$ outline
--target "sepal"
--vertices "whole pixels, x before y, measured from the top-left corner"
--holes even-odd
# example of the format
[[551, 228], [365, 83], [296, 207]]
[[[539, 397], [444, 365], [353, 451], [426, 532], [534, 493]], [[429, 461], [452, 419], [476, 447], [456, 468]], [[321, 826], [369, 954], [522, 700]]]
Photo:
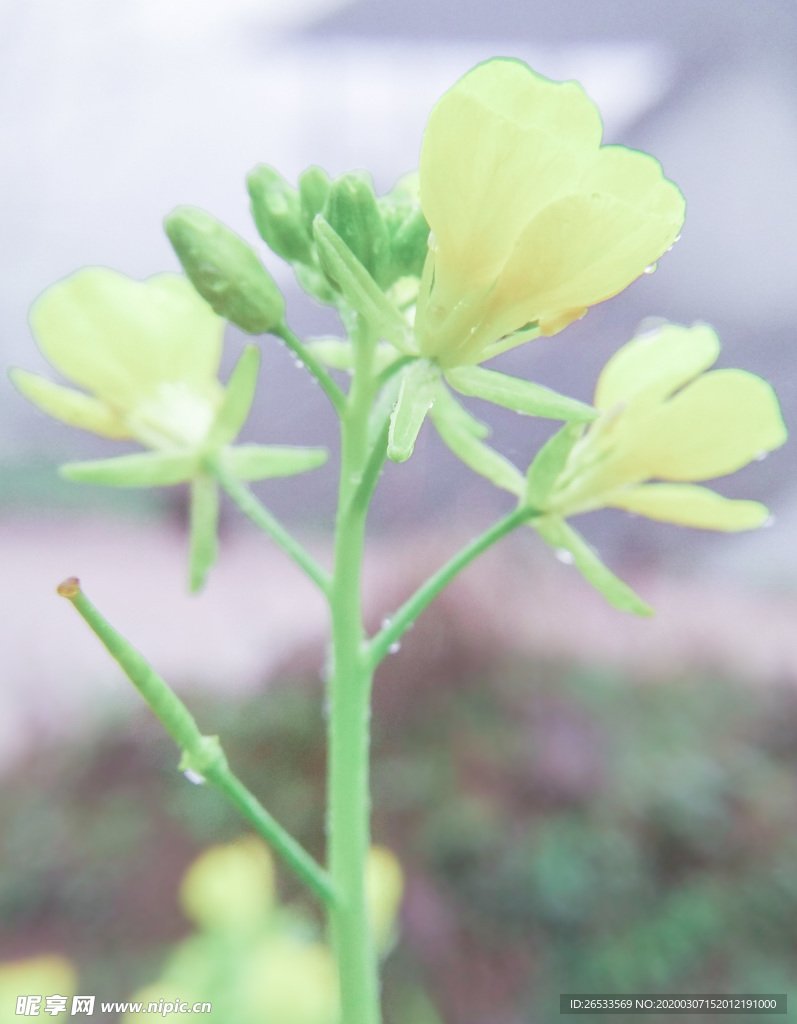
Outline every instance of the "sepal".
[[255, 345], [248, 345], [244, 349], [229, 378], [225, 388], [223, 400], [215, 420], [210, 429], [203, 447], [207, 451], [215, 450], [234, 441], [247, 420], [254, 399], [261, 356], [260, 351]]
[[647, 617], [655, 613], [630, 587], [611, 572], [601, 560], [595, 551], [578, 532], [573, 529], [561, 518], [553, 516], [546, 516], [532, 520], [531, 525], [548, 544], [557, 551], [568, 552], [574, 564], [589, 583], [602, 593], [608, 602], [618, 609]]
[[541, 385], [477, 366], [463, 366], [446, 370], [446, 378], [455, 390], [469, 397], [478, 397], [526, 415], [570, 421], [586, 422], [596, 418], [598, 413], [589, 405], [562, 395]]
[[263, 446], [253, 444], [230, 447], [222, 453], [223, 464], [238, 480], [255, 481], [270, 478], [292, 476], [318, 468], [328, 460], [328, 453], [326, 449], [285, 446]]
[[415, 443], [426, 416], [433, 404], [441, 388], [440, 369], [428, 360], [418, 359], [412, 362], [402, 376], [397, 400], [391, 418], [388, 440], [387, 454], [390, 461], [401, 462], [406, 461], [412, 455]]
[[[354, 369], [355, 358], [353, 345], [349, 340], [328, 337], [311, 340], [304, 345], [318, 360], [331, 369], [352, 373]], [[372, 370], [374, 374], [378, 375], [402, 357], [392, 345], [380, 343], [375, 347]]]
[[569, 454], [583, 433], [583, 425], [570, 423], [561, 429], [548, 440], [539, 451], [529, 467], [526, 476], [526, 503], [530, 508], [545, 509], [548, 498], [567, 461]]
[[334, 282], [349, 305], [363, 316], [380, 336], [391, 343], [404, 354], [415, 354], [411, 346], [409, 325], [341, 238], [322, 216], [318, 215], [314, 222], [314, 234], [321, 264], [330, 278]]
[[66, 479], [76, 482], [119, 487], [143, 487], [170, 486], [190, 481], [198, 471], [198, 454], [194, 451], [178, 450], [145, 452], [92, 461], [66, 463], [59, 468], [59, 474]]
[[208, 474], [200, 473], [191, 481], [190, 508], [189, 586], [192, 593], [198, 592], [203, 586], [208, 573], [218, 557], [218, 545], [217, 536], [219, 512], [219, 496], [216, 481]]
[[507, 491], [521, 498], [524, 491], [523, 474], [509, 461], [482, 441], [476, 430], [484, 426], [461, 407], [442, 385], [438, 390], [436, 400], [430, 414], [439, 435], [450, 450], [465, 464], [498, 487]]

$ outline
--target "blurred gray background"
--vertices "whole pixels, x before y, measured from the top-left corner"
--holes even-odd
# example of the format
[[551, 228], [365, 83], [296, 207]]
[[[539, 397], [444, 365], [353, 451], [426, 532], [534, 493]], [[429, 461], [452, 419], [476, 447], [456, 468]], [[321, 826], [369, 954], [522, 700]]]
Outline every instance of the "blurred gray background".
[[[0, 3], [0, 122], [3, 142], [0, 201], [4, 260], [0, 284], [0, 349], [3, 363], [45, 369], [25, 322], [31, 301], [49, 284], [80, 266], [101, 264], [141, 277], [178, 266], [159, 223], [180, 202], [203, 206], [255, 243], [243, 177], [258, 162], [272, 163], [293, 182], [304, 167], [317, 162], [333, 174], [361, 166], [372, 171], [379, 191], [416, 165], [425, 118], [437, 97], [473, 64], [492, 55], [515, 55], [553, 79], [579, 78], [603, 111], [607, 139], [653, 152], [688, 199], [683, 238], [656, 270], [555, 338], [535, 342], [503, 357], [502, 367], [588, 400], [600, 366], [647, 315], [714, 324], [723, 340], [722, 365], [742, 366], [773, 381], [791, 426], [796, 412], [797, 234], [797, 5], [791, 0], [422, 0], [126, 0], [5, 0]], [[65, 609], [42, 610], [40, 586], [82, 569], [70, 559], [92, 551], [109, 608], [133, 613], [112, 585], [115, 552], [151, 520], [179, 545], [181, 496], [122, 496], [140, 515], [134, 528], [86, 526], [94, 493], [51, 483], [58, 461], [110, 454], [121, 449], [51, 423], [18, 397], [0, 378], [0, 550], [4, 573], [17, 572], [4, 641], [19, 660], [13, 674], [19, 689], [29, 685], [31, 658], [41, 681], [65, 660], [54, 630], [73, 631]], [[726, 494], [764, 499], [775, 513], [772, 529], [732, 538], [672, 528], [616, 513], [597, 513], [580, 524], [612, 565], [773, 594], [794, 593], [797, 576], [797, 486], [789, 447], [716, 486]], [[481, 524], [504, 506], [503, 499], [455, 464], [426, 427], [411, 463], [386, 470], [373, 522], [387, 539], [448, 522]], [[280, 348], [265, 339], [260, 399], [247, 435], [268, 443], [325, 443], [336, 426], [321, 396]], [[271, 507], [303, 529], [324, 533], [333, 502], [334, 466], [261, 492]], [[550, 426], [490, 410], [496, 446], [524, 467]], [[292, 322], [302, 334], [336, 330], [334, 318], [305, 301], [282, 264], [264, 257], [288, 295]], [[190, 605], [199, 622], [218, 623], [219, 591]], [[126, 571], [158, 571], [173, 557], [162, 553], [125, 562]], [[187, 625], [184, 646], [205, 666], [208, 654]], [[180, 580], [173, 580], [158, 599], [177, 609]], [[231, 331], [224, 367], [231, 365], [244, 339]], [[144, 623], [152, 596], [136, 620], [142, 641], [156, 642]], [[97, 539], [106, 528], [117, 540], [106, 551]]]

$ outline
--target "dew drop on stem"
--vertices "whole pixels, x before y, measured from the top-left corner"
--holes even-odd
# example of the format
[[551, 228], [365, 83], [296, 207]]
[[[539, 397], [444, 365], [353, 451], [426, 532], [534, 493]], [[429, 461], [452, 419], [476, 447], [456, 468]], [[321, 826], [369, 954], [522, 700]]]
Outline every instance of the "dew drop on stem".
[[206, 780], [204, 776], [192, 769], [186, 769], [183, 773], [184, 777], [191, 783], [195, 785], [201, 785], [205, 784]]
[[555, 550], [555, 556], [561, 563], [569, 565], [574, 563], [574, 557], [571, 551], [565, 548], [560, 548]]

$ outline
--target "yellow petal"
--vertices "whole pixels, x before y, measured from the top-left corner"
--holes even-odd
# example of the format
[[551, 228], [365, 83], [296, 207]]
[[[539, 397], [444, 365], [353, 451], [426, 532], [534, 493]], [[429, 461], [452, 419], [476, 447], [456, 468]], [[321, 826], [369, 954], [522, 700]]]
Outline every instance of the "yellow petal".
[[565, 326], [584, 308], [614, 296], [638, 277], [670, 247], [683, 223], [684, 201], [676, 186], [664, 178], [659, 163], [649, 155], [607, 146], [577, 189], [547, 205], [521, 232], [491, 299], [492, 315], [501, 334], [527, 322], [539, 321], [543, 335], [560, 330], [564, 313]]
[[456, 288], [468, 290], [496, 276], [524, 225], [540, 210], [572, 189], [601, 142], [602, 124], [596, 107], [576, 82], [555, 83], [540, 76], [518, 60], [491, 60], [474, 68], [441, 98], [431, 113], [423, 141], [420, 160], [420, 191], [422, 208], [433, 233], [438, 252], [436, 289], [444, 306], [455, 301]]
[[108, 269], [90, 268], [76, 273], [48, 289], [35, 304], [31, 312], [31, 324], [44, 355], [63, 375], [118, 407], [128, 407], [160, 382], [178, 380], [201, 389], [217, 375], [224, 323], [198, 295], [185, 277], [166, 273], [140, 283]]
[[771, 451], [786, 442], [787, 433], [775, 393], [768, 383], [755, 375], [739, 369], [711, 371], [691, 383], [667, 402], [646, 421], [644, 436], [639, 439], [640, 456], [646, 461], [649, 477], [684, 481], [709, 479], [731, 473], [746, 465], [758, 455]]
[[654, 519], [685, 526], [729, 532], [736, 532], [761, 527], [769, 516], [768, 508], [754, 501], [728, 499], [707, 488], [691, 484], [650, 484], [638, 486], [610, 500], [606, 504]]
[[594, 404], [597, 409], [607, 410], [621, 402], [626, 402], [643, 394], [646, 402], [661, 401], [714, 364], [720, 352], [720, 344], [716, 333], [706, 325], [687, 327], [666, 323], [655, 331], [638, 336], [618, 350], [601, 371], [596, 388]]
[[94, 397], [54, 383], [38, 375], [15, 367], [10, 372], [10, 378], [19, 392], [44, 412], [58, 420], [72, 426], [87, 430], [102, 436], [118, 440], [132, 438], [133, 435], [123, 420], [106, 404]]

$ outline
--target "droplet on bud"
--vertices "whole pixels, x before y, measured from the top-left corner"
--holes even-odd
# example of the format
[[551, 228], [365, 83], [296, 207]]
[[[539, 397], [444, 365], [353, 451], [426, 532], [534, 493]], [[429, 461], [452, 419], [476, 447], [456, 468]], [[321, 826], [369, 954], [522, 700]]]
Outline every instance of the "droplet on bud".
[[762, 524], [761, 523], [762, 528], [769, 528], [774, 526], [775, 522], [775, 516], [771, 514], [767, 516], [767, 517]]
[[769, 453], [765, 451], [760, 451], [754, 456], [754, 460], [758, 462], [764, 461], [767, 457]]
[[657, 268], [657, 262], [655, 262], [650, 264], [644, 268], [643, 273], [648, 275], [654, 273]]

